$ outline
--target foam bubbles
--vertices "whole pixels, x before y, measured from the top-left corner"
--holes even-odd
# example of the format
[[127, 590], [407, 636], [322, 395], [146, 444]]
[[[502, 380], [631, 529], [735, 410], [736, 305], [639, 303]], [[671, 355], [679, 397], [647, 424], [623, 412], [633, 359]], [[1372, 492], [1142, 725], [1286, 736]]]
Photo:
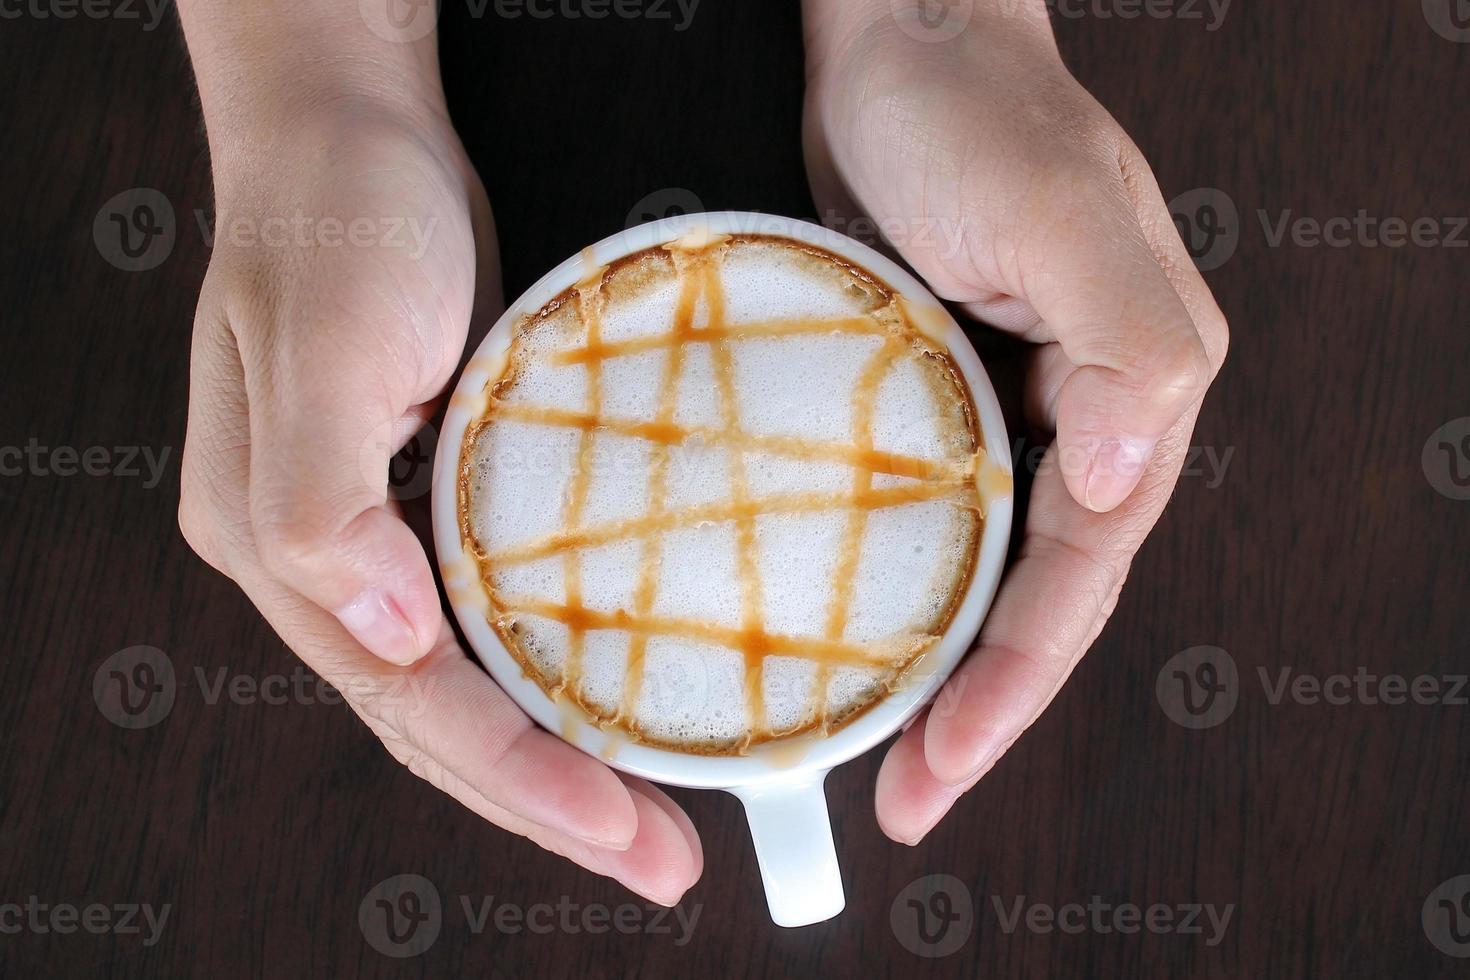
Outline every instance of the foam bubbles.
[[641, 695], [636, 712], [637, 722], [644, 731], [660, 741], [699, 745], [716, 745], [736, 742], [748, 732], [749, 724], [744, 704], [745, 668], [743, 657], [726, 648], [663, 637], [653, 637], [647, 642]]
[[746, 340], [735, 347], [734, 359], [736, 386], [740, 394], [741, 418], [748, 430], [756, 434], [790, 436], [849, 444], [853, 438], [853, 413], [852, 394], [863, 368], [883, 342], [879, 336], [833, 334]]

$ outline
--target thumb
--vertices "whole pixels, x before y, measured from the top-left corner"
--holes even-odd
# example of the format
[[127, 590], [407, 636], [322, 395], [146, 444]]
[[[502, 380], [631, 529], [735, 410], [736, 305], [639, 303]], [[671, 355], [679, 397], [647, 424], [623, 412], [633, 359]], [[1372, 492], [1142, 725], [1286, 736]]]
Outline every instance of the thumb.
[[1064, 479], [1073, 498], [1093, 511], [1109, 511], [1126, 499], [1140, 480], [1158, 442], [1205, 393], [1215, 369], [1191, 314], [1173, 283], [1163, 250], [1153, 247], [1136, 211], [1120, 194], [1081, 218], [1051, 224], [1055, 230], [1038, 238], [1038, 250], [1024, 278], [1024, 295], [1075, 367], [1063, 383], [1057, 398], [1057, 442]]
[[334, 615], [359, 643], [381, 659], [404, 666], [429, 652], [440, 629], [442, 613], [431, 569], [421, 544], [386, 497], [390, 460], [425, 417], [415, 390], [419, 367], [395, 360], [393, 345], [344, 344], [340, 333], [324, 328], [289, 343], [289, 350], [245, 357], [250, 419], [249, 516], [259, 555], [266, 569], [295, 591]]

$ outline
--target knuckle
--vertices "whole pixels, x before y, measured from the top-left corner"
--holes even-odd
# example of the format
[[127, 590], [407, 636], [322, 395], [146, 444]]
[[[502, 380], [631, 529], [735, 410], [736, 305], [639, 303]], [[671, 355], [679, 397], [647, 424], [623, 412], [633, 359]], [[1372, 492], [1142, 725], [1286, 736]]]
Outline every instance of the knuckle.
[[1213, 375], [1213, 369], [1203, 343], [1197, 335], [1190, 334], [1165, 349], [1150, 367], [1148, 374], [1148, 389], [1171, 400], [1192, 400], [1203, 395]]
[[321, 550], [327, 534], [319, 523], [305, 515], [300, 508], [286, 507], [263, 515], [257, 512], [253, 521], [257, 547], [262, 562], [266, 568], [279, 575], [285, 575], [310, 566]]
[[177, 516], [179, 529], [186, 544], [203, 560], [214, 569], [227, 574], [224, 550], [220, 547], [214, 524], [208, 517], [199, 501], [200, 492], [192, 486], [192, 481], [185, 481], [182, 488]]
[[1196, 318], [1196, 326], [1212, 363], [1212, 370], [1217, 372], [1227, 356], [1230, 340], [1228, 322], [1222, 311], [1212, 305], [1210, 311]]

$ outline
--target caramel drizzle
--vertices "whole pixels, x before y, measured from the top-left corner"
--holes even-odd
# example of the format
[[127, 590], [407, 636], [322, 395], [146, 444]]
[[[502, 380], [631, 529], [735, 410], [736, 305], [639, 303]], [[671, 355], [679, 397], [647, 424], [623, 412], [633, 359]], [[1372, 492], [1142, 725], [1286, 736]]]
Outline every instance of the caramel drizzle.
[[[855, 506], [849, 509], [840, 552], [840, 562], [835, 572], [826, 628], [826, 639], [840, 642], [846, 631], [863, 540], [868, 521], [869, 508]], [[872, 453], [873, 421], [879, 387], [899, 352], [898, 342], [889, 338], [870, 359], [859, 378], [854, 393], [853, 429], [857, 446], [863, 452]], [[856, 467], [853, 474], [852, 497], [860, 501], [872, 492], [873, 470], [866, 467]], [[813, 698], [824, 695], [830, 680], [831, 665], [819, 663], [813, 685]], [[821, 704], [812, 705], [813, 711], [820, 710]], [[821, 714], [825, 725], [826, 716], [823, 710]]]
[[681, 337], [670, 334], [646, 335], [615, 342], [595, 342], [589, 339], [587, 345], [551, 354], [551, 364], [564, 365], [595, 362], [660, 349], [683, 346], [690, 342], [719, 344], [731, 339], [777, 338], [813, 334], [885, 334], [888, 328], [870, 315], [840, 318], [793, 318], [749, 322], [738, 325], [710, 322], [705, 328]]
[[[592, 428], [583, 428], [580, 433], [576, 466], [572, 475], [563, 516], [563, 526], [568, 529], [580, 527], [591, 481], [595, 434]], [[597, 267], [575, 286], [580, 318], [585, 325], [586, 343], [590, 346], [600, 342], [602, 311], [605, 301], [602, 290], [603, 268]], [[561, 675], [561, 689], [578, 686], [585, 645], [585, 630], [569, 624], [568, 648]], [[581, 552], [575, 549], [562, 551], [566, 605], [573, 607], [582, 606]], [[593, 417], [600, 415], [602, 404], [602, 373], [600, 361], [589, 361], [586, 366], [586, 404], [588, 414]], [[584, 261], [589, 270], [594, 267], [590, 252], [584, 252]]]
[[572, 549], [592, 548], [632, 538], [642, 538], [701, 524], [744, 520], [767, 514], [800, 514], [839, 510], [877, 510], [960, 495], [973, 491], [973, 485], [963, 480], [904, 484], [856, 492], [793, 492], [748, 499], [738, 503], [733, 500], [700, 504], [673, 511], [663, 510], [616, 521], [556, 531], [537, 540], [490, 554], [485, 558], [490, 564], [510, 565], [535, 561]]
[[[765, 727], [763, 679], [765, 657], [770, 651], [770, 645], [761, 641], [764, 637], [761, 590], [755, 525], [756, 513], [752, 510], [743, 450], [732, 448], [727, 451], [732, 506], [735, 510], [738, 571], [742, 601], [743, 642], [740, 647], [745, 659], [744, 672], [746, 698], [753, 732]], [[740, 413], [735, 389], [734, 366], [728, 340], [723, 338], [712, 343], [711, 353], [725, 432], [739, 432]], [[707, 328], [719, 329], [725, 322], [723, 286], [715, 261], [708, 254], [701, 263], [703, 288], [707, 311]]]
[[651, 614], [634, 614], [622, 609], [608, 611], [554, 602], [534, 597], [504, 596], [496, 594], [496, 604], [507, 611], [505, 615], [532, 615], [560, 622], [580, 631], [619, 630], [641, 637], [664, 636], [683, 638], [736, 649], [760, 649], [769, 654], [783, 654], [832, 665], [892, 665], [928, 646], [934, 637], [928, 634], [896, 640], [886, 646], [870, 644], [864, 645], [818, 637], [774, 633], [761, 628], [731, 627], [708, 621]]
[[[683, 340], [692, 334], [695, 308], [701, 288], [700, 280], [681, 274], [681, 290], [669, 336], [675, 340], [669, 347], [660, 392], [655, 425], [671, 426], [677, 406], [678, 385], [686, 346]], [[635, 615], [643, 620], [649, 617], [656, 595], [663, 540], [662, 534], [643, 535], [638, 583], [634, 595]], [[639, 630], [631, 635], [621, 702], [617, 718], [636, 726], [636, 708], [641, 692], [649, 633]], [[648, 519], [656, 521], [665, 516], [670, 449], [670, 443], [655, 441], [653, 445], [648, 490]]]
[[[680, 292], [670, 332], [610, 343], [601, 339], [604, 269], [598, 268], [574, 286], [585, 335], [583, 346], [551, 355], [553, 363], [586, 365], [586, 410], [582, 412], [489, 399], [481, 424], [493, 416], [582, 430], [560, 530], [493, 555], [474, 547], [482, 587], [502, 613], [494, 618], [501, 625], [522, 613], [564, 623], [571, 638], [557, 693], [578, 682], [587, 631], [620, 629], [631, 636], [622, 697], [613, 720], [637, 735], [636, 709], [642, 691], [648, 639], [655, 636], [672, 636], [727, 647], [743, 653], [750, 727], [740, 744], [742, 751], [765, 724], [763, 677], [765, 657], [778, 654], [803, 658], [818, 665], [808, 710], [826, 728], [825, 693], [834, 666], [892, 666], [906, 662], [937, 639], [932, 634], [898, 637], [885, 644], [855, 644], [844, 640], [869, 511], [949, 497], [961, 506], [984, 507], [974, 499], [979, 453], [960, 464], [879, 452], [873, 448], [872, 425], [879, 386], [905, 344], [884, 316], [908, 322], [901, 303], [861, 317], [783, 319], [730, 326], [725, 320], [725, 300], [717, 260], [722, 239], [696, 245], [667, 244], [680, 278]], [[885, 340], [863, 368], [853, 395], [854, 444], [848, 445], [781, 436], [761, 436], [741, 430], [730, 340], [818, 333], [878, 334]], [[764, 626], [755, 519], [764, 515], [836, 511], [848, 513], [823, 637], [770, 633]], [[735, 525], [741, 609], [740, 627], [654, 614], [664, 534], [676, 529], [730, 521]], [[638, 438], [651, 443], [647, 512], [637, 517], [595, 525], [581, 523], [593, 470], [593, 441], [598, 430]], [[602, 418], [602, 363], [606, 359], [667, 348], [655, 420], [651, 422]], [[751, 497], [745, 466], [746, 450], [840, 463], [853, 468], [852, 488], [846, 493], [800, 492]], [[728, 449], [730, 500], [669, 511], [667, 501], [671, 449], [695, 438]], [[581, 550], [632, 538], [642, 542], [632, 610], [598, 611], [585, 606], [581, 588]], [[709, 343], [720, 399], [722, 428], [681, 425], [674, 422], [685, 353], [689, 343]], [[528, 562], [556, 555], [564, 561], [566, 602], [496, 595], [489, 579], [492, 566]], [[908, 483], [874, 489], [874, 473], [908, 477]], [[694, 326], [699, 298], [705, 298], [705, 324]]]
[[501, 417], [534, 424], [589, 430], [595, 429], [674, 447], [693, 439], [728, 448], [830, 462], [918, 480], [960, 480], [969, 476], [973, 464], [960, 465], [876, 450], [870, 446], [850, 445], [791, 437], [753, 434], [736, 427], [725, 429], [702, 426], [680, 425], [674, 422], [645, 421], [600, 417], [595, 414], [515, 402], [496, 402], [495, 411]]

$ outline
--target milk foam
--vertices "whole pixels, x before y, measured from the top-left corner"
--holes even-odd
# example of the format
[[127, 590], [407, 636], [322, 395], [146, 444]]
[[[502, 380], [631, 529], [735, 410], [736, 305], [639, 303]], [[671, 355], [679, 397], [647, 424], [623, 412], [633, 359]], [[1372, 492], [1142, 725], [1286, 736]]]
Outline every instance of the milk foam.
[[[713, 247], [729, 330], [798, 318], [863, 318], [864, 331], [821, 327], [805, 333], [727, 340], [740, 431], [763, 444], [731, 447], [721, 434], [725, 416], [714, 344], [702, 342], [656, 347], [588, 363], [564, 361], [588, 342], [577, 294], [518, 325], [509, 372], [494, 389], [488, 418], [467, 443], [468, 530], [483, 559], [498, 627], [519, 658], [550, 691], [562, 687], [591, 712], [625, 725], [649, 741], [702, 751], [723, 751], [815, 724], [835, 724], [872, 703], [942, 628], [966, 580], [980, 531], [971, 484], [975, 443], [965, 397], [947, 363], [898, 321], [874, 327], [893, 306], [886, 291], [836, 261], [777, 240], [738, 238]], [[857, 389], [879, 350], [892, 359], [875, 388], [870, 426], [872, 448], [932, 462], [952, 475], [953, 493], [866, 510], [856, 562], [844, 562], [856, 473], [850, 463], [794, 451], [780, 440], [810, 440], [840, 449], [859, 443]], [[609, 346], [669, 334], [681, 293], [681, 276], [670, 252], [658, 249], [613, 266], [601, 286], [600, 341]], [[499, 563], [495, 556], [544, 543], [568, 525], [616, 529], [658, 510], [671, 515], [700, 506], [707, 514], [650, 536], [626, 536]], [[733, 504], [733, 460], [741, 462], [749, 499], [806, 502], [794, 512], [766, 509], [749, 519], [755, 553], [742, 563], [740, 522], [707, 510]], [[734, 639], [750, 625], [742, 568], [753, 569], [759, 631], [775, 640], [762, 661]], [[663, 422], [679, 426], [688, 437], [665, 448], [626, 427]], [[783, 638], [832, 642], [843, 651], [819, 662], [782, 647]], [[850, 569], [845, 623], [836, 637], [827, 635], [844, 565]], [[869, 481], [874, 492], [923, 488], [910, 476], [878, 472]], [[586, 429], [537, 417], [547, 409], [586, 415], [594, 408], [600, 421]], [[665, 376], [673, 357], [681, 361], [671, 413], [659, 418]], [[596, 621], [561, 622], [555, 609], [576, 598]], [[710, 303], [702, 296], [693, 309], [696, 330], [710, 325]], [[656, 624], [638, 635], [618, 626], [619, 616]], [[666, 454], [662, 501], [654, 501], [659, 454]], [[651, 602], [639, 610], [639, 582], [651, 574]], [[568, 593], [568, 568], [574, 568], [580, 597]], [[826, 496], [838, 505], [816, 510], [811, 500]], [[748, 654], [762, 666], [748, 675]]]

